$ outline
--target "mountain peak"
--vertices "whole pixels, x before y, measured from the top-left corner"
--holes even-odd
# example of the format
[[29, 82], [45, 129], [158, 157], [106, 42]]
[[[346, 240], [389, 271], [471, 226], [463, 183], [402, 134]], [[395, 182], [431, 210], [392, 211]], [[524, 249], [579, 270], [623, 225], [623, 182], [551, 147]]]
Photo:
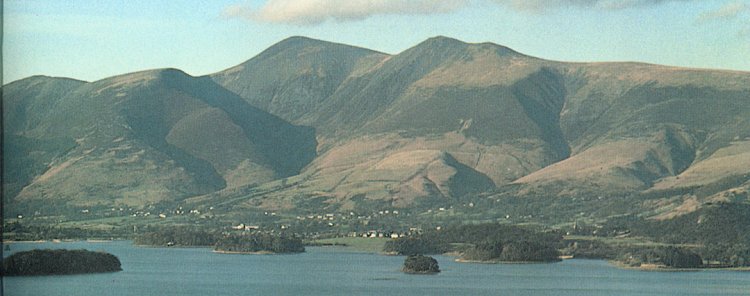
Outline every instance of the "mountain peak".
[[433, 37], [428, 38], [425, 42], [440, 42], [455, 43], [466, 44], [466, 43], [458, 39], [442, 35], [438, 35]]
[[413, 48], [419, 48], [431, 50], [448, 51], [463, 51], [471, 49], [483, 51], [494, 51], [499, 56], [527, 56], [507, 47], [490, 42], [476, 43], [469, 43], [453, 38], [439, 35], [441, 36], [430, 37]]
[[373, 53], [381, 53], [376, 51], [369, 49], [351, 45], [323, 40], [302, 36], [293, 36], [282, 40], [268, 48], [264, 53], [273, 53], [293, 48], [299, 49], [303, 48], [312, 47], [339, 48], [344, 48]]
[[136, 83], [147, 82], [156, 80], [167, 81], [172, 81], [191, 76], [183, 71], [175, 68], [162, 68], [158, 69], [154, 69], [135, 72], [111, 77], [100, 80], [100, 82], [119, 84], [124, 83]]
[[299, 46], [319, 44], [328, 44], [332, 42], [330, 42], [321, 40], [303, 36], [292, 36], [287, 38], [280, 41], [271, 47], [280, 46], [286, 47], [291, 46]]
[[433, 37], [429, 38], [422, 42], [415, 47], [464, 47], [469, 45], [469, 44], [457, 39], [440, 35]]

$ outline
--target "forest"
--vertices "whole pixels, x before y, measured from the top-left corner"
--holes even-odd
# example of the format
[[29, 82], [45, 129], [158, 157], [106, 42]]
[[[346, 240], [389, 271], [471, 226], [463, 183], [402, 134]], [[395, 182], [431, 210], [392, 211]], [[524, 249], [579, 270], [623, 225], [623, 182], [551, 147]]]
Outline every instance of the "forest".
[[214, 246], [222, 235], [219, 231], [208, 231], [203, 229], [184, 227], [167, 227], [140, 234], [134, 238], [134, 243], [138, 245], [161, 246], [180, 246], [184, 247], [199, 246]]
[[452, 251], [461, 253], [461, 260], [472, 261], [541, 262], [559, 261], [559, 255], [558, 249], [562, 241], [562, 236], [554, 232], [545, 232], [508, 225], [496, 224], [480, 224], [476, 225], [459, 225], [439, 230], [429, 231], [415, 237], [399, 238], [387, 242], [384, 247], [384, 252], [403, 255], [430, 254], [438, 254]]
[[217, 242], [214, 249], [219, 252], [246, 253], [256, 253], [263, 252], [279, 254], [286, 253], [297, 253], [304, 252], [305, 248], [302, 239], [296, 236], [292, 236], [281, 234], [280, 235], [264, 233], [245, 233], [241, 234], [234, 234], [221, 237]]
[[213, 247], [216, 251], [221, 252], [254, 253], [260, 252], [279, 253], [291, 253], [304, 252], [304, 245], [302, 239], [295, 235], [288, 235], [284, 233], [244, 232], [233, 232], [211, 231], [203, 229], [186, 227], [168, 227], [141, 234], [135, 238], [134, 243], [140, 245], [160, 246], [193, 247], [199, 246], [204, 247]]
[[49, 275], [57, 275], [110, 272], [121, 271], [121, 263], [117, 257], [108, 253], [83, 250], [69, 250], [59, 249], [53, 250], [47, 249], [45, 250], [35, 250], [19, 252], [3, 259], [3, 276], [26, 276]]

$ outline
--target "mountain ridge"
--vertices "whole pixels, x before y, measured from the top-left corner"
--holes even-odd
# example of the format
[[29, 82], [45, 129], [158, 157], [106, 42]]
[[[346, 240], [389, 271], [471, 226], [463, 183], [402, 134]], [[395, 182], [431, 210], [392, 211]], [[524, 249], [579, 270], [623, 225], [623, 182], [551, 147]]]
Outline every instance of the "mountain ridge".
[[[9, 131], [25, 136], [32, 140], [63, 137], [69, 143], [45, 161], [34, 166], [47, 166], [46, 172], [40, 172], [16, 194], [19, 200], [37, 199], [48, 191], [56, 192], [57, 198], [72, 200], [79, 204], [99, 194], [120, 196], [106, 203], [118, 202], [142, 205], [134, 195], [143, 194], [142, 201], [147, 202], [205, 194], [228, 186], [263, 182], [295, 173], [316, 154], [312, 129], [295, 127], [276, 117], [246, 104], [242, 99], [206, 78], [196, 78], [176, 69], [156, 69], [121, 75], [89, 83], [80, 84], [58, 99], [55, 108], [50, 108], [42, 123], [27, 130], [6, 129], [3, 135], [7, 139]], [[4, 103], [9, 104], [25, 98], [9, 97], [4, 96]], [[202, 141], [195, 141], [196, 132], [202, 135]], [[227, 177], [241, 173], [245, 177]], [[90, 176], [96, 172], [101, 176]]]
[[[494, 43], [468, 43], [442, 36], [432, 37], [400, 53], [391, 55], [354, 46], [296, 36], [280, 41], [244, 63], [209, 75], [196, 77], [172, 68], [141, 71], [88, 82], [36, 76], [3, 85], [5, 150], [18, 157], [7, 163], [6, 184], [5, 196], [17, 204], [45, 198], [45, 192], [55, 192], [79, 205], [90, 203], [143, 205], [137, 194], [154, 195], [147, 202], [191, 200], [204, 205], [235, 200], [234, 212], [250, 207], [295, 209], [311, 200], [325, 200], [317, 206], [333, 210], [348, 210], [373, 202], [404, 208], [437, 202], [455, 202], [474, 196], [504, 194], [507, 187], [520, 196], [586, 196], [592, 194], [632, 194], [654, 190], [673, 190], [711, 184], [750, 172], [739, 164], [750, 156], [746, 143], [750, 141], [750, 73], [674, 67], [632, 62], [569, 63], [531, 57]], [[643, 212], [663, 214], [674, 210], [673, 204], [687, 196], [665, 196], [664, 204], [641, 202]], [[722, 190], [697, 201], [703, 203], [719, 200], [726, 190], [748, 191], [750, 180]], [[86, 169], [106, 176], [114, 171], [124, 182], [91, 178]], [[119, 165], [157, 176], [147, 181]], [[70, 180], [92, 192], [79, 193]], [[96, 198], [94, 193], [114, 196], [110, 198]], [[88, 178], [97, 186], [84, 186]]]

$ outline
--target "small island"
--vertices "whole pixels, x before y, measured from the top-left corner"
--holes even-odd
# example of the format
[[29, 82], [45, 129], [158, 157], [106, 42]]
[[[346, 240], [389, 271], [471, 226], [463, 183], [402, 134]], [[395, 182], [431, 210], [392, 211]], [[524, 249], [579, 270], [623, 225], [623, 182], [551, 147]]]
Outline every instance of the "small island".
[[431, 257], [422, 255], [411, 255], [406, 258], [402, 270], [403, 272], [413, 274], [434, 274], [440, 272], [439, 266], [437, 260]]
[[108, 253], [83, 250], [48, 249], [42, 250], [35, 250], [19, 252], [3, 259], [3, 276], [29, 276], [52, 275], [61, 275], [95, 273], [100, 273], [121, 271], [121, 263], [117, 257]]

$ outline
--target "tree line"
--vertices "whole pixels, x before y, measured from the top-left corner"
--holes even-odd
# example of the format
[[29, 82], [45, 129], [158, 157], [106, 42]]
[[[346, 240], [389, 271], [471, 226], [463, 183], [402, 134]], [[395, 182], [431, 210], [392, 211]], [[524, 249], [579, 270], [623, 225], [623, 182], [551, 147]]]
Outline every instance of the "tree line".
[[219, 251], [228, 252], [254, 253], [258, 252], [287, 253], [297, 253], [304, 252], [305, 248], [302, 239], [295, 236], [279, 235], [263, 233], [253, 233], [249, 234], [236, 234], [225, 236], [219, 239], [215, 246], [215, 250]]
[[288, 235], [284, 233], [244, 232], [227, 232], [215, 230], [209, 230], [186, 227], [174, 227], [170, 228], [163, 228], [138, 235], [133, 242], [142, 245], [188, 247], [192, 246], [213, 247], [215, 250], [225, 252], [241, 252], [252, 253], [256, 252], [289, 253], [304, 252], [304, 245], [302, 239], [294, 235]]
[[210, 231], [201, 229], [184, 227], [171, 227], [169, 228], [162, 228], [140, 234], [134, 238], [134, 243], [139, 245], [162, 246], [214, 246], [222, 236], [221, 231]]
[[559, 233], [538, 231], [511, 225], [495, 224], [479, 224], [477, 225], [460, 225], [448, 227], [444, 229], [429, 231], [417, 236], [394, 239], [387, 242], [384, 247], [384, 252], [403, 255], [430, 254], [437, 254], [453, 251], [462, 253], [462, 259], [473, 261], [508, 261], [543, 262], [559, 260], [558, 248], [561, 244], [562, 237]]

